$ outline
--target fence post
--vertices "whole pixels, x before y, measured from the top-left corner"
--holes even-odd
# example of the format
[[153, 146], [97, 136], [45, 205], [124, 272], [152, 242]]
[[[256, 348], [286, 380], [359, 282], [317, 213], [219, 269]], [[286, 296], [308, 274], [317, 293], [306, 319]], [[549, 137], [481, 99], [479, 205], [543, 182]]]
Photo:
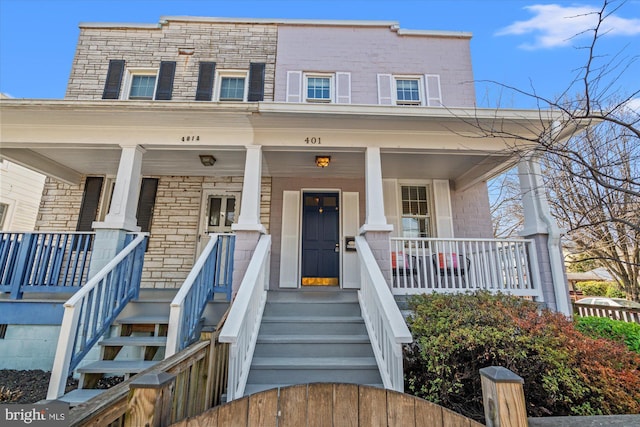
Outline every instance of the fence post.
[[523, 379], [511, 371], [503, 367], [493, 366], [480, 369], [485, 417], [487, 427], [527, 427], [528, 425], [523, 387]]
[[132, 381], [129, 386], [130, 390], [128, 400], [128, 404], [125, 420], [125, 427], [137, 427], [141, 426], [158, 427], [163, 427], [171, 425], [172, 396], [176, 376], [165, 372], [154, 371], [143, 375]]

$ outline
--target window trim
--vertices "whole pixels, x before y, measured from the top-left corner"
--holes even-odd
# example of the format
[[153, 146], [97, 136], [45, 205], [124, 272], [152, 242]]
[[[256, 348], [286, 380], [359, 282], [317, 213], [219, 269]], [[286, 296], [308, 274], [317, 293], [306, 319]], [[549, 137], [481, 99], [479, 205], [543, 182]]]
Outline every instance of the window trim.
[[[335, 77], [335, 73], [325, 73], [307, 72], [303, 72], [303, 91], [302, 95], [305, 103], [335, 103], [336, 91]], [[329, 78], [329, 98], [325, 99], [317, 98], [308, 98], [308, 82], [309, 78]]]
[[[130, 68], [126, 70], [126, 77], [121, 99], [124, 99], [134, 101], [148, 101], [155, 100], [155, 98], [158, 82], [158, 78], [159, 70], [150, 68]], [[153, 93], [151, 98], [131, 98], [130, 95], [132, 83], [135, 76], [154, 76], [155, 78]]]
[[4, 207], [3, 208], [0, 212], [0, 230], [4, 230], [4, 226], [7, 218], [9, 217], [9, 212], [11, 207], [10, 203], [0, 202], [0, 206]]
[[[226, 103], [233, 102], [247, 102], [248, 97], [249, 81], [249, 70], [229, 69], [225, 69], [221, 70], [215, 69], [214, 92], [214, 97], [213, 101]], [[221, 100], [220, 97], [222, 86], [222, 78], [244, 78], [243, 99], [241, 100]]]
[[[433, 184], [433, 180], [399, 180], [397, 192], [398, 196], [398, 214], [400, 231], [399, 235], [404, 237], [404, 231], [403, 220], [405, 217], [410, 218], [426, 218], [428, 221], [428, 225], [427, 236], [422, 237], [437, 237], [435, 203]], [[415, 215], [405, 214], [403, 211], [403, 203], [402, 188], [405, 187], [424, 187], [426, 190], [427, 215]]]
[[[392, 93], [394, 105], [403, 106], [426, 106], [426, 99], [425, 86], [424, 77], [419, 75], [392, 75]], [[419, 101], [402, 101], [398, 100], [398, 96], [397, 89], [398, 91], [397, 82], [400, 80], [404, 81], [407, 80], [417, 81], [418, 85], [418, 89]]]

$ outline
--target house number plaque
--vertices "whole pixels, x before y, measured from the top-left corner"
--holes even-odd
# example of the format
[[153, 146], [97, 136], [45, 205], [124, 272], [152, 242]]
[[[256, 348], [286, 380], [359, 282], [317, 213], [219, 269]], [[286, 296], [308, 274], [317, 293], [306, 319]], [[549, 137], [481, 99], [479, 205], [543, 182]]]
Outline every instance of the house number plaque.
[[184, 142], [198, 141], [200, 140], [200, 136], [198, 135], [194, 136], [183, 136], [181, 137], [181, 141]]
[[304, 139], [304, 142], [307, 144], [321, 145], [321, 138], [319, 137], [308, 137]]

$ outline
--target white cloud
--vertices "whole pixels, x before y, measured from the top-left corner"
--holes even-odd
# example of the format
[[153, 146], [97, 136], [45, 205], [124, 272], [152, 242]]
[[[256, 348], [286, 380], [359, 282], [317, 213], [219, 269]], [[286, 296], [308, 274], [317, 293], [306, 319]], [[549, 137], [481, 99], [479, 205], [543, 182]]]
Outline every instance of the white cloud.
[[[534, 42], [521, 44], [520, 47], [526, 49], [535, 49], [559, 47], [571, 45], [575, 38], [593, 35], [591, 31], [597, 23], [599, 9], [591, 6], [562, 6], [555, 4], [540, 5], [540, 4], [524, 7], [535, 15], [527, 21], [518, 21], [498, 31], [495, 35], [534, 35]], [[606, 17], [600, 29], [601, 34], [630, 36], [640, 34], [640, 19], [628, 19], [613, 15]]]

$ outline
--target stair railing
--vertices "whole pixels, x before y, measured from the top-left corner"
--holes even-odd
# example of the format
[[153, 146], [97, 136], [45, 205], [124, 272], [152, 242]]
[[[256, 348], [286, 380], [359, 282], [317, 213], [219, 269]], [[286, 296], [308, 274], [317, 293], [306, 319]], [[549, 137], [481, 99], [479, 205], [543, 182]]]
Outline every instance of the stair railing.
[[262, 235], [257, 245], [223, 328], [219, 338], [220, 342], [230, 343], [229, 356], [229, 373], [227, 391], [227, 402], [243, 396], [247, 380], [266, 301], [269, 278], [269, 272], [271, 245], [271, 237], [267, 235]]
[[224, 292], [230, 302], [232, 285], [233, 259], [235, 236], [228, 234], [212, 234], [210, 239], [182, 286], [171, 303], [169, 323], [169, 327], [165, 357], [169, 357], [187, 347], [199, 338], [200, 320], [208, 302], [212, 300], [215, 292]]
[[361, 278], [361, 288], [358, 293], [361, 310], [385, 388], [404, 393], [403, 359], [402, 344], [412, 342], [412, 337], [392, 294], [368, 244], [364, 237], [358, 236], [355, 241], [360, 264]]
[[47, 399], [56, 399], [63, 395], [67, 377], [90, 350], [107, 331], [117, 316], [130, 300], [138, 296], [148, 233], [135, 233], [136, 237], [76, 293], [64, 303], [64, 313], [48, 390]]

